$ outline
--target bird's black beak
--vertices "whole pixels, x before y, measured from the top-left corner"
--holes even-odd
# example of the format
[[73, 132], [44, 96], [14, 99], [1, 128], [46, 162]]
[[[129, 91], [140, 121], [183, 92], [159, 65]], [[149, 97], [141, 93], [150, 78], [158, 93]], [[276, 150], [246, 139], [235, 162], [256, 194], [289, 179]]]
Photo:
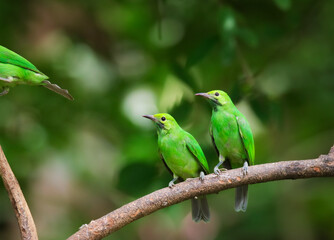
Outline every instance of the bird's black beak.
[[143, 115], [143, 117], [151, 120], [156, 122], [156, 118], [152, 115]]
[[142, 116], [153, 121], [158, 125], [156, 126], [158, 126], [163, 129], [165, 126], [164, 124], [159, 121], [158, 120], [158, 119], [153, 116], [155, 115], [144, 115]]
[[222, 105], [216, 98], [212, 96], [207, 93], [198, 93], [194, 94], [197, 96], [201, 96], [211, 101], [208, 102], [215, 104], [216, 105], [220, 105], [220, 106]]
[[211, 99], [211, 96], [209, 94], [205, 93], [198, 93], [194, 94], [197, 96], [201, 96], [208, 99]]

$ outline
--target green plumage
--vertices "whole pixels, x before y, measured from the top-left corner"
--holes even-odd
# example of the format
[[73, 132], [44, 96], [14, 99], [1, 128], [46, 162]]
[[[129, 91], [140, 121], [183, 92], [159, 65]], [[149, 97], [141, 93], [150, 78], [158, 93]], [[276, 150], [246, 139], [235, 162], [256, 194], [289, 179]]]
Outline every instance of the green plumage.
[[[182, 129], [177, 123], [173, 117], [165, 113], [150, 115], [143, 116], [150, 119], [155, 122], [158, 130], [158, 145], [161, 158], [168, 170], [173, 174], [174, 178], [168, 186], [172, 187], [177, 179], [184, 180], [188, 178], [195, 178], [199, 176], [202, 178], [205, 174], [209, 173], [209, 167], [201, 147], [192, 135]], [[209, 221], [210, 215], [208, 205], [205, 196], [203, 196], [192, 200], [192, 211], [193, 219], [195, 222], [202, 220], [206, 222]]]
[[12, 51], [2, 46], [0, 46], [0, 63], [3, 63], [16, 66], [22, 68], [33, 71], [37, 73], [43, 74], [31, 63], [24, 58]]
[[0, 91], [2, 90], [0, 96], [7, 94], [10, 88], [20, 84], [33, 85], [41, 85], [73, 101], [73, 98], [66, 89], [61, 89], [58, 85], [52, 84], [48, 81], [48, 77], [37, 69], [34, 65], [24, 58], [12, 51], [0, 45]]
[[[210, 132], [211, 137], [219, 157], [219, 163], [215, 168], [215, 173], [219, 175], [219, 171], [218, 167], [222, 164], [227, 168], [238, 168], [243, 167], [244, 174], [246, 174], [248, 165], [254, 165], [254, 161], [255, 155], [253, 135], [249, 124], [245, 117], [238, 110], [233, 103], [230, 98], [225, 92], [219, 90], [215, 90], [207, 93], [201, 93], [197, 94], [208, 99], [212, 107], [212, 112]], [[236, 188], [236, 198], [235, 207], [236, 211], [246, 211], [248, 200], [248, 185]]]

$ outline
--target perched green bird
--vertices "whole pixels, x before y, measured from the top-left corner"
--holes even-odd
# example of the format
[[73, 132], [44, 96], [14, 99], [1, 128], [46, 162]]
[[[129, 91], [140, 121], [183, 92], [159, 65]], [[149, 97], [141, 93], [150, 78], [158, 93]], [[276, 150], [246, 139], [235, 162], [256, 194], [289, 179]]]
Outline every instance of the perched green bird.
[[[145, 115], [144, 117], [154, 121], [157, 128], [158, 138], [158, 145], [160, 156], [166, 167], [173, 176], [173, 180], [169, 182], [169, 187], [172, 187], [177, 180], [184, 180], [188, 178], [195, 178], [199, 176], [203, 181], [204, 173], [209, 173], [209, 167], [203, 152], [200, 146], [193, 136], [181, 128], [172, 116], [166, 113], [159, 113], [161, 114], [149, 115]], [[210, 214], [206, 196], [201, 196], [192, 200], [192, 219], [196, 222], [201, 220], [208, 222], [210, 218]]]
[[[218, 175], [220, 172], [219, 166], [224, 163], [223, 166], [229, 169], [243, 167], [243, 171], [244, 175], [247, 174], [248, 165], [254, 165], [254, 161], [255, 153], [253, 135], [249, 124], [245, 117], [238, 110], [233, 103], [225, 91], [215, 90], [207, 93], [198, 93], [195, 94], [207, 98], [212, 106], [212, 112], [210, 132], [211, 138], [219, 157], [219, 163], [215, 166], [214, 171]], [[248, 202], [248, 185], [236, 188], [235, 203], [235, 209], [237, 212], [242, 211], [246, 211]]]
[[48, 77], [37, 69], [34, 65], [24, 58], [12, 51], [0, 45], [0, 97], [8, 93], [10, 88], [20, 84], [35, 85], [41, 85], [65, 97], [70, 100], [73, 100], [73, 97], [69, 94], [68, 90], [62, 89], [57, 85], [53, 84], [48, 81]]

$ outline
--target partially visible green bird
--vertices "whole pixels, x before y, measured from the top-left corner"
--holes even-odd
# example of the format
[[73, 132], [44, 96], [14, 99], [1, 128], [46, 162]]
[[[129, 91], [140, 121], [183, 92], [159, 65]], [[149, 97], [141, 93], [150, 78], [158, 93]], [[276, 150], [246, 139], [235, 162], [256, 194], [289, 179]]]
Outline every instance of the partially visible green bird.
[[[209, 174], [209, 167], [201, 147], [193, 136], [181, 128], [172, 116], [166, 113], [161, 113], [153, 115], [145, 115], [144, 117], [154, 121], [157, 128], [158, 138], [158, 145], [160, 156], [166, 167], [173, 176], [173, 180], [169, 182], [169, 187], [172, 187], [177, 180], [184, 180], [188, 178], [195, 178], [199, 176], [203, 181], [204, 174]], [[192, 200], [192, 219], [196, 222], [202, 220], [206, 222], [210, 221], [210, 214], [207, 200], [205, 196], [200, 196]]]
[[[210, 132], [211, 137], [219, 158], [219, 163], [215, 166], [214, 171], [218, 175], [220, 172], [219, 166], [224, 163], [223, 166], [229, 169], [243, 167], [243, 173], [247, 175], [248, 166], [254, 164], [255, 153], [253, 135], [249, 123], [243, 115], [235, 106], [228, 95], [228, 94], [223, 91], [218, 90], [214, 90], [206, 93], [198, 93], [195, 94], [207, 98], [212, 106], [212, 112]], [[236, 188], [235, 203], [235, 209], [237, 212], [242, 211], [246, 212], [248, 201], [248, 185]]]
[[69, 94], [68, 90], [62, 89], [58, 85], [50, 83], [47, 76], [38, 70], [34, 65], [24, 58], [12, 51], [0, 45], [0, 97], [8, 93], [10, 88], [20, 84], [35, 85], [41, 85], [65, 97], [70, 100], [73, 100], [73, 97]]

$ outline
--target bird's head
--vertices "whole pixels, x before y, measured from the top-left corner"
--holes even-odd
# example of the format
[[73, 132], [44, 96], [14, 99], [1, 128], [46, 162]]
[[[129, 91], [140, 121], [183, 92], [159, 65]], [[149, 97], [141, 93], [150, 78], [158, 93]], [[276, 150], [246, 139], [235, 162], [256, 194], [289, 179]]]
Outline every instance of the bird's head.
[[143, 117], [147, 118], [153, 121], [157, 127], [158, 129], [163, 131], [167, 130], [167, 131], [176, 127], [178, 127], [178, 125], [175, 119], [170, 115], [166, 113], [157, 113], [159, 114], [151, 115], [144, 115]]
[[206, 93], [198, 93], [194, 94], [197, 96], [201, 96], [208, 99], [213, 108], [218, 108], [216, 107], [227, 105], [225, 104], [231, 103], [231, 100], [227, 93], [223, 92], [225, 91], [217, 90], [213, 90]]

